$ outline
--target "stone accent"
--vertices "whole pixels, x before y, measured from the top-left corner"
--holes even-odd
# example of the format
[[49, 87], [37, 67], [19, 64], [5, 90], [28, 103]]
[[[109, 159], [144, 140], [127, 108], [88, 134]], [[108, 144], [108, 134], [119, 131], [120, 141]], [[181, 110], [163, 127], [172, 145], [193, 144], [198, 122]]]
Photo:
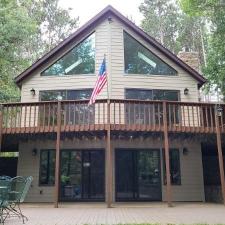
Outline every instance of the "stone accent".
[[177, 56], [183, 61], [191, 67], [197, 71], [200, 72], [200, 63], [199, 56], [198, 52], [188, 52], [182, 51], [180, 52], [179, 52]]

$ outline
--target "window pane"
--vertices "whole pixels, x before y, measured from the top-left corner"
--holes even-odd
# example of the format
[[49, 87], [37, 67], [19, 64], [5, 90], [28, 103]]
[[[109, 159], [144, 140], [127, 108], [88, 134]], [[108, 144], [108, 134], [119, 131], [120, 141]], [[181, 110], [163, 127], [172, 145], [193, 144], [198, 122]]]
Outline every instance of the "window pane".
[[160, 59], [160, 58], [155, 55], [149, 50], [142, 45], [136, 40], [124, 31], [124, 48], [125, 68], [125, 72], [129, 74], [141, 74], [162, 75], [175, 75], [177, 74], [176, 70], [171, 67]]
[[95, 35], [93, 32], [93, 34], [79, 44], [69, 52], [43, 72], [42, 71], [42, 75], [64, 75], [85, 74], [93, 74], [95, 71]]
[[40, 155], [40, 172], [39, 183], [42, 185], [54, 185], [55, 177], [55, 150], [41, 150]]
[[[179, 149], [171, 149], [169, 150], [170, 160], [170, 168], [171, 180], [171, 184], [176, 185], [181, 185], [181, 179], [180, 166], [180, 162]], [[164, 170], [164, 184], [166, 184], [166, 173], [165, 156], [165, 151], [163, 148], [163, 152]]]
[[152, 90], [148, 90], [134, 89], [126, 89], [126, 99], [131, 99], [146, 100], [152, 100]]
[[67, 91], [67, 100], [85, 100], [90, 99], [92, 93], [92, 89], [87, 89], [83, 90], [71, 90]]
[[62, 100], [66, 100], [66, 91], [54, 90], [50, 91], [40, 91], [40, 101], [56, 101], [58, 98], [58, 96], [62, 96]]
[[179, 99], [179, 91], [171, 90], [153, 90], [153, 99], [156, 100], [161, 100], [174, 101], [178, 101]]

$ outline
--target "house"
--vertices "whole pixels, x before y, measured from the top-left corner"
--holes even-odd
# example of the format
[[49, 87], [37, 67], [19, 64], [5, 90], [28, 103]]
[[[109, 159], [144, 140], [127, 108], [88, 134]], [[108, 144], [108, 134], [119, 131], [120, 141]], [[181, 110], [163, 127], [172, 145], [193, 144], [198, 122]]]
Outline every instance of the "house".
[[[206, 81], [204, 77], [168, 50], [109, 5], [87, 23], [15, 78], [15, 82], [21, 88], [21, 102], [3, 104], [0, 116], [0, 132], [2, 151], [9, 149], [18, 148], [19, 155], [17, 169], [17, 175], [27, 176], [32, 175], [34, 180], [27, 199], [28, 202], [54, 202], [57, 208], [59, 201], [105, 201], [109, 207], [113, 202], [130, 201], [166, 201], [170, 206], [173, 201], [194, 201], [203, 202], [207, 199], [206, 192], [215, 197], [215, 188], [225, 198], [224, 172], [222, 150], [223, 145], [222, 141], [225, 133], [225, 106], [220, 104], [205, 104], [199, 102], [199, 89]], [[95, 104], [89, 106], [88, 102], [97, 78], [98, 70], [105, 55], [108, 77], [108, 87], [104, 88]], [[208, 160], [203, 161], [208, 155], [217, 157], [212, 171]], [[208, 190], [205, 184], [212, 182], [213, 191]]]

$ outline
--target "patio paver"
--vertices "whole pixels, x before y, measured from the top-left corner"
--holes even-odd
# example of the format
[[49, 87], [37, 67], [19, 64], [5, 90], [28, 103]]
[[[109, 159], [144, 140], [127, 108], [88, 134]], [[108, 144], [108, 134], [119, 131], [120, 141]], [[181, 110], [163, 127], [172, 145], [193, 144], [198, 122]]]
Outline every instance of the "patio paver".
[[[141, 223], [184, 224], [202, 223], [213, 224], [225, 224], [225, 206], [218, 204], [194, 203], [189, 204], [185, 203], [174, 204], [176, 206], [169, 209], [165, 203], [155, 203], [147, 204], [133, 203], [127, 204], [123, 203], [115, 205], [113, 208], [107, 209], [104, 204], [91, 203], [79, 204], [64, 204], [60, 205], [60, 208], [56, 209], [50, 204], [24, 204], [22, 207], [23, 212], [30, 220], [24, 224], [29, 225], [65, 225], [96, 224]], [[7, 219], [5, 224], [14, 225], [18, 225], [22, 224], [22, 220], [12, 217]]]

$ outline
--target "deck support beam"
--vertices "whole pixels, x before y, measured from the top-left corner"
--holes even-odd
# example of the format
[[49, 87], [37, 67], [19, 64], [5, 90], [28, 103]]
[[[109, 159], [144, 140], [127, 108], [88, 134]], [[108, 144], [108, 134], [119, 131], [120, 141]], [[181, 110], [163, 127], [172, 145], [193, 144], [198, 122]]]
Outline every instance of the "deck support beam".
[[107, 103], [107, 129], [106, 148], [106, 196], [107, 208], [111, 208], [112, 200], [112, 157], [111, 140], [110, 122], [110, 100], [108, 100]]
[[166, 195], [168, 206], [168, 207], [172, 207], [171, 194], [171, 184], [170, 167], [169, 150], [168, 130], [167, 117], [167, 108], [166, 101], [164, 101], [163, 104], [163, 117], [164, 139], [165, 156], [166, 174]]
[[225, 204], [225, 177], [224, 170], [223, 155], [222, 150], [221, 135], [221, 131], [219, 123], [219, 118], [218, 113], [216, 108], [215, 113], [215, 121], [216, 129], [217, 145], [218, 157], [219, 163], [220, 177], [221, 183], [221, 187], [223, 200], [224, 206]]
[[2, 111], [3, 107], [4, 106], [0, 105], [0, 151], [1, 153], [2, 145], [2, 132], [3, 134], [2, 129], [3, 125], [2, 127], [3, 123], [2, 125], [3, 121], [3, 116]]
[[59, 183], [60, 175], [59, 177], [60, 170], [59, 172], [60, 158], [60, 148], [61, 130], [61, 102], [62, 101], [58, 100], [57, 111], [57, 129], [56, 146], [56, 151], [55, 168], [55, 188], [54, 203], [54, 207], [57, 208], [58, 208], [59, 188]]

